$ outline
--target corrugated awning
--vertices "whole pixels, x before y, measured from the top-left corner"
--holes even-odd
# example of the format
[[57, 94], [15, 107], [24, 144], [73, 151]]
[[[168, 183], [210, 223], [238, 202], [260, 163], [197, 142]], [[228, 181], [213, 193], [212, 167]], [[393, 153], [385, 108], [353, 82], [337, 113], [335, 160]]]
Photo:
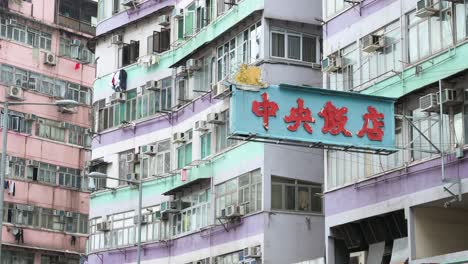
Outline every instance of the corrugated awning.
[[212, 181], [210, 177], [201, 177], [203, 178], [198, 178], [194, 180], [190, 181], [178, 186], [171, 189], [163, 193], [163, 195], [172, 195], [176, 193], [180, 192], [185, 189], [198, 184], [201, 184]]

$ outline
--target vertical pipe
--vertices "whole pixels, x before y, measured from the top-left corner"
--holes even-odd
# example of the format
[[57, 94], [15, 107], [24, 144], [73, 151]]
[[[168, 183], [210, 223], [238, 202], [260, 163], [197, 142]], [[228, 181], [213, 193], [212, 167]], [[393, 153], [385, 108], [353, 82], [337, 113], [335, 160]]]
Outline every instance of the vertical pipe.
[[[8, 121], [8, 102], [4, 103], [3, 115], [2, 138], [2, 151], [0, 167], [0, 182], [2, 186], [3, 186], [5, 178], [6, 169], [7, 147], [7, 143]], [[1, 256], [2, 250], [1, 248], [2, 242], [3, 216], [4, 204], [4, 191], [2, 187], [0, 195], [0, 264], [2, 261], [2, 254]]]
[[440, 106], [439, 125], [439, 146], [441, 158], [441, 177], [443, 182], [446, 180], [445, 175], [444, 159], [444, 155], [443, 138], [444, 140], [443, 131], [443, 106], [442, 87], [442, 81], [440, 78], [439, 83], [439, 98]]
[[140, 178], [140, 180], [138, 184], [139, 199], [138, 200], [138, 232], [137, 251], [137, 264], [140, 264], [141, 256], [141, 233], [142, 209], [142, 200], [143, 182]]

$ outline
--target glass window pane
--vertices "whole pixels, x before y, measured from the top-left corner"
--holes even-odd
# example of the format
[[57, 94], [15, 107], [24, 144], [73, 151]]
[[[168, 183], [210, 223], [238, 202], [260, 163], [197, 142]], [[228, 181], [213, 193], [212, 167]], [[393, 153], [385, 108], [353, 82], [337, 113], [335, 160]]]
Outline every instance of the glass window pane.
[[300, 36], [296, 36], [288, 35], [288, 58], [292, 59], [299, 60], [301, 59], [300, 55], [301, 51], [301, 40]]

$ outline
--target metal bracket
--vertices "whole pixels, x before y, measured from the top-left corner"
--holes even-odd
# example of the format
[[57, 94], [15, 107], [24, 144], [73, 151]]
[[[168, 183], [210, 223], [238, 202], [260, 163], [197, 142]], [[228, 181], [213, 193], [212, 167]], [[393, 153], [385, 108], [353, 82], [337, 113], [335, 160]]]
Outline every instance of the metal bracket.
[[[444, 207], [446, 208], [450, 207], [451, 204], [455, 202], [461, 202], [462, 200], [461, 180], [459, 179], [446, 179], [445, 182], [452, 183], [447, 187], [443, 186], [444, 191], [450, 194], [452, 198], [451, 200], [447, 201], [444, 203]], [[449, 190], [456, 185], [458, 185], [455, 194], [453, 191]]]
[[103, 255], [102, 254], [98, 254], [97, 252], [96, 256], [100, 259], [101, 263], [102, 264], [104, 264], [103, 259]]
[[227, 227], [227, 223], [226, 223], [222, 221], [221, 222], [221, 218], [217, 218], [217, 219], [223, 227], [227, 233], [228, 231], [229, 233], [229, 229]]
[[122, 254], [123, 252], [124, 258], [125, 261], [127, 258], [126, 250], [124, 249], [117, 248]]
[[[435, 148], [437, 152], [436, 152], [437, 154], [441, 153], [441, 150], [425, 135], [424, 134], [417, 126], [415, 126], [409, 118], [403, 115], [403, 117], [410, 125], [413, 128], [425, 139], [428, 141], [431, 146]], [[420, 152], [424, 152], [426, 151], [422, 151]], [[411, 141], [410, 143], [412, 143]]]

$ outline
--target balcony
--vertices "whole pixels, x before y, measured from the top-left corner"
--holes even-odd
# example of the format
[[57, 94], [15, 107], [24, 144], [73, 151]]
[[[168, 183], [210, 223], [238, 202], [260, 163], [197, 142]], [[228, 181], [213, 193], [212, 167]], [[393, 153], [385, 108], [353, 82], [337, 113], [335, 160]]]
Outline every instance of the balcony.
[[71, 29], [77, 31], [92, 35], [95, 35], [96, 31], [94, 24], [97, 20], [97, 2], [92, 0], [76, 0], [72, 1], [59, 1], [59, 6], [58, 19], [57, 24]]
[[81, 32], [92, 35], [96, 35], [96, 27], [86, 22], [82, 21], [69, 17], [59, 14], [58, 19], [58, 24], [76, 31]]

